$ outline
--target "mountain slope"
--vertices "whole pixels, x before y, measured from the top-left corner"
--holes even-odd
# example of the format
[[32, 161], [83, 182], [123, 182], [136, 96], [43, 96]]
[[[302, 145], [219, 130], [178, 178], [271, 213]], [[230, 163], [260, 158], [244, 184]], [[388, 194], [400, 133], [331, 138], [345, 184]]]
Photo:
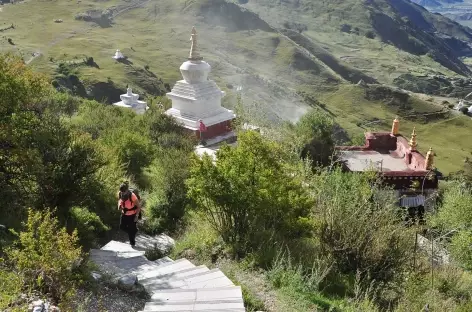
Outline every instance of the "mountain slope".
[[[392, 45], [400, 50], [416, 56], [429, 56], [441, 65], [458, 74], [467, 75], [471, 73], [468, 67], [463, 64], [459, 57], [472, 55], [472, 50], [467, 44], [472, 42], [472, 30], [441, 16], [430, 13], [425, 9], [407, 0], [374, 0], [356, 1], [352, 0], [336, 1], [286, 0], [278, 7], [268, 0], [249, 1], [244, 5], [260, 14], [263, 19], [268, 20], [282, 28], [289, 20], [297, 18], [305, 27], [307, 36], [319, 37], [315, 32], [337, 33], [344, 25], [349, 25], [349, 33], [354, 35], [372, 37], [377, 36], [382, 42]], [[292, 12], [284, 17], [286, 11]]]
[[[441, 113], [431, 119], [421, 118], [422, 114], [440, 111], [443, 106], [401, 94], [402, 101], [390, 96], [398, 93], [374, 87], [368, 90], [356, 85], [359, 81], [391, 85], [396, 78], [404, 74], [420, 75], [442, 73], [451, 77], [458, 73], [468, 74], [468, 70], [458, 57], [469, 53], [468, 46], [459, 52], [452, 48], [454, 42], [468, 41], [469, 35], [467, 29], [403, 0], [397, 2], [385, 0], [286, 0], [278, 2], [271, 0], [250, 0], [243, 4], [221, 0], [83, 0], [73, 6], [66, 0], [20, 2], [14, 5], [4, 5], [0, 17], [8, 27], [13, 23], [15, 27], [2, 31], [0, 50], [21, 53], [30, 66], [52, 76], [60, 86], [85, 96], [110, 103], [118, 100], [128, 84], [144, 98], [164, 94], [181, 77], [179, 68], [188, 55], [190, 45], [189, 36], [192, 25], [198, 27], [200, 52], [213, 68], [210, 76], [227, 94], [223, 104], [229, 108], [236, 103], [237, 94], [240, 93], [248, 115], [273, 126], [285, 120], [295, 121], [313, 106], [321, 107], [337, 120], [351, 136], [364, 132], [366, 123], [378, 130], [387, 130], [394, 116], [419, 115], [403, 122], [406, 130], [417, 124], [418, 134], [439, 153], [447, 154], [449, 138], [436, 145], [434, 137], [420, 131], [427, 131], [429, 122], [441, 120], [443, 127], [453, 126], [446, 122], [448, 115]], [[449, 158], [443, 156], [437, 159], [452, 170], [466, 153], [459, 151]], [[129, 59], [125, 62], [116, 62], [112, 57], [117, 48]], [[456, 127], [457, 135], [466, 135], [470, 124], [464, 121], [464, 128]], [[461, 149], [472, 150], [470, 142], [462, 142]], [[369, 90], [379, 91], [374, 98], [368, 95]], [[55, 19], [61, 19], [63, 23], [55, 23]], [[92, 62], [81, 62], [92, 57]]]

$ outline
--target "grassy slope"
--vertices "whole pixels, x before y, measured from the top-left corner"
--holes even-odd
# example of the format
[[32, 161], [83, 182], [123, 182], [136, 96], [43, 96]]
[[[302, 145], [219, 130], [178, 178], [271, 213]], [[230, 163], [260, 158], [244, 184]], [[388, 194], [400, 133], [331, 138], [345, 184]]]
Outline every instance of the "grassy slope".
[[[360, 133], [364, 130], [356, 126], [358, 122], [378, 118], [387, 118], [383, 128], [388, 129], [395, 112], [386, 110], [385, 104], [367, 101], [354, 86], [343, 85], [337, 90], [328, 81], [340, 81], [340, 76], [320, 61], [306, 56], [293, 42], [276, 32], [253, 16], [248, 16], [218, 0], [195, 1], [191, 2], [166, 0], [146, 2], [143, 8], [133, 9], [117, 17], [111, 28], [100, 28], [94, 24], [73, 20], [76, 14], [92, 9], [102, 9], [128, 3], [115, 0], [98, 2], [92, 1], [77, 2], [58, 0], [54, 1], [33, 1], [4, 6], [0, 15], [7, 25], [14, 22], [16, 29], [4, 31], [0, 51], [15, 50], [23, 54], [26, 61], [33, 51], [40, 51], [43, 55], [33, 61], [30, 65], [51, 75], [57, 63], [49, 62], [50, 56], [55, 60], [72, 60], [92, 55], [100, 68], [84, 67], [79, 68], [80, 76], [89, 82], [105, 81], [109, 78], [122, 87], [129, 83], [132, 71], [149, 65], [151, 71], [171, 84], [181, 78], [178, 68], [187, 56], [189, 47], [189, 31], [192, 25], [196, 25], [200, 35], [199, 40], [202, 53], [213, 69], [211, 76], [228, 94], [226, 104], [230, 105], [235, 93], [225, 85], [243, 86], [243, 102], [253, 109], [266, 112], [266, 117], [273, 120], [284, 119], [295, 120], [309, 108], [295, 92], [301, 90], [308, 90], [318, 96], [337, 117], [338, 121], [352, 134]], [[339, 26], [342, 21], [336, 14], [332, 14], [328, 23], [326, 13], [313, 17], [313, 10], [307, 12], [283, 4], [272, 5], [266, 0], [261, 0], [258, 6], [250, 1], [247, 6], [255, 10], [271, 25], [278, 27], [285, 21], [292, 19], [308, 25], [308, 30], [302, 34], [346, 64], [356, 68], [387, 83], [399, 74], [412, 70], [418, 73], [438, 71], [448, 74], [452, 73], [426, 56], [416, 56], [400, 51], [392, 46], [361, 36], [339, 32]], [[460, 169], [462, 159], [472, 147], [470, 140], [456, 140], [472, 131], [472, 124], [463, 118], [429, 126], [418, 125], [420, 145], [423, 151], [430, 145], [437, 150], [439, 168], [445, 172]], [[370, 27], [361, 6], [357, 4], [345, 10], [353, 22], [352, 27], [366, 28]], [[115, 62], [111, 57], [118, 47], [134, 63], [131, 67]], [[434, 109], [423, 101], [417, 111], [422, 112]], [[413, 124], [405, 121], [402, 125], [410, 133]], [[253, 21], [242, 25], [237, 24], [238, 19]], [[6, 38], [12, 38], [16, 46], [6, 44]], [[64, 23], [53, 23], [56, 18], [62, 18]], [[321, 2], [312, 1], [314, 6]], [[422, 131], [428, 127], [433, 130]]]
[[[265, 20], [277, 27], [282, 27], [285, 21], [294, 21], [306, 25], [307, 30], [302, 33], [315, 42], [320, 43], [330, 52], [345, 63], [370, 75], [385, 83], [389, 83], [400, 74], [410, 72], [420, 74], [435, 72], [441, 72], [447, 75], [457, 75], [453, 72], [437, 63], [428, 56], [417, 56], [402, 51], [377, 39], [368, 39], [363, 35], [368, 31], [374, 31], [366, 6], [363, 1], [346, 0], [342, 1], [313, 1], [309, 0], [293, 1], [285, 1], [279, 4], [269, 0], [250, 1], [244, 6], [256, 12]], [[346, 23], [361, 30], [359, 35], [340, 32], [341, 25]], [[389, 7], [385, 6], [385, 13], [392, 14]], [[300, 3], [297, 7], [296, 3]]]

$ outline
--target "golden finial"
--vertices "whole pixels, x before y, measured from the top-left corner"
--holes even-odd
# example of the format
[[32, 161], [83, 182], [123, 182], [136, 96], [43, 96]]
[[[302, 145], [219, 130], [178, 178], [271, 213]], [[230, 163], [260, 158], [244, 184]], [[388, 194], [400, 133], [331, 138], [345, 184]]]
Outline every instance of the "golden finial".
[[399, 131], [399, 123], [398, 116], [394, 119], [391, 132], [392, 135], [398, 135]]
[[416, 151], [417, 144], [416, 137], [417, 136], [416, 133], [416, 128], [415, 126], [411, 135], [411, 138], [409, 142], [410, 150], [412, 151]]
[[201, 57], [198, 51], [197, 42], [197, 32], [195, 26], [193, 26], [190, 41], [192, 42], [191, 45], [190, 54], [188, 59], [191, 61], [199, 61], [203, 60], [203, 57]]
[[432, 147], [430, 147], [430, 148], [426, 155], [425, 166], [426, 170], [430, 170], [434, 168], [434, 153]]

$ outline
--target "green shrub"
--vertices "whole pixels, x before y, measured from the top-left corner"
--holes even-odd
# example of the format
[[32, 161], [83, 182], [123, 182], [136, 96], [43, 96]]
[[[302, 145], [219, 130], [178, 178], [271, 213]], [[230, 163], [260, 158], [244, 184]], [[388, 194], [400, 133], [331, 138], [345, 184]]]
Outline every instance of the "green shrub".
[[16, 272], [8, 268], [3, 266], [2, 259], [0, 259], [0, 311], [6, 311], [9, 306], [17, 300], [20, 295], [22, 291], [23, 281], [20, 275]]
[[59, 300], [73, 292], [78, 281], [76, 271], [81, 261], [81, 248], [78, 244], [78, 238], [76, 230], [72, 234], [68, 234], [65, 228], [60, 228], [57, 219], [53, 217], [49, 211], [35, 212], [30, 209], [28, 213], [28, 220], [24, 223], [25, 229], [19, 233], [19, 239], [17, 244], [9, 248], [6, 252], [8, 261], [10, 261], [15, 269], [17, 269], [27, 286], [38, 289], [44, 293], [50, 294], [55, 300]]
[[314, 165], [327, 165], [331, 163], [334, 152], [335, 142], [333, 134], [335, 131], [335, 124], [332, 118], [318, 109], [314, 109], [305, 115], [294, 125], [289, 126], [290, 131], [288, 135], [286, 145], [291, 147], [296, 153], [304, 159], [308, 158], [312, 161]]
[[[308, 194], [299, 179], [286, 167], [282, 157], [283, 153], [277, 144], [267, 141], [255, 132], [249, 131], [241, 134], [236, 147], [223, 146], [217, 153], [216, 166], [210, 157], [206, 156], [201, 159], [195, 156], [191, 170], [191, 176], [188, 181], [190, 197], [203, 212], [216, 231], [220, 234], [224, 241], [232, 247], [235, 254], [241, 256], [249, 252], [257, 252], [263, 246], [268, 247], [308, 235], [311, 228], [309, 213], [312, 203]], [[266, 265], [273, 259], [261, 259]]]
[[118, 164], [123, 164], [126, 169], [126, 174], [138, 178], [144, 168], [150, 164], [154, 155], [153, 147], [150, 140], [145, 136], [136, 132], [128, 132], [124, 129], [121, 131], [117, 131], [105, 139], [111, 148], [111, 150], [117, 160]]
[[170, 149], [166, 150], [162, 150], [157, 159], [144, 172], [143, 177], [146, 181], [150, 194], [146, 202], [146, 210], [148, 213], [148, 217], [154, 220], [159, 220], [160, 228], [174, 230], [184, 215], [189, 201], [187, 197], [187, 188], [185, 181], [189, 175], [189, 170], [190, 154], [185, 150]]
[[105, 225], [97, 214], [93, 212], [90, 212], [87, 208], [81, 207], [71, 207], [70, 213], [72, 218], [72, 222], [69, 226], [77, 229], [78, 237], [82, 246], [87, 246], [92, 247], [97, 242], [96, 240], [102, 236], [105, 232], [109, 230], [109, 227]]
[[185, 232], [176, 241], [176, 245], [172, 253], [172, 257], [175, 258], [181, 257], [185, 251], [192, 250], [197, 258], [203, 261], [208, 261], [213, 251], [218, 245], [220, 241], [218, 234], [205, 217], [204, 215], [195, 211], [190, 211], [187, 216], [187, 221], [188, 225], [185, 229]]
[[365, 174], [342, 173], [339, 169], [331, 172], [326, 171], [314, 177], [311, 186], [316, 198], [313, 212], [316, 224], [316, 235], [320, 243], [320, 254], [330, 257], [337, 264], [333, 273], [353, 276], [359, 273], [361, 285], [366, 292], [370, 287], [378, 290], [395, 289], [400, 286], [413, 257], [413, 246], [412, 241], [415, 236], [413, 230], [404, 227], [399, 218], [399, 211], [395, 204], [394, 197], [385, 190], [380, 190], [374, 175], [369, 173]]

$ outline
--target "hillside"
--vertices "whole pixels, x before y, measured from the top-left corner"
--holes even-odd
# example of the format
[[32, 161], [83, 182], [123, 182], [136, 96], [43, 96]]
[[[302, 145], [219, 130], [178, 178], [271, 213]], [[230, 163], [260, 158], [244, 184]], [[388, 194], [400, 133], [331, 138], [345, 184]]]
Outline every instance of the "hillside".
[[[328, 111], [335, 112], [336, 117], [350, 135], [358, 135], [365, 130], [361, 125], [382, 117], [382, 122], [374, 124], [376, 128], [387, 129], [393, 116], [419, 115], [444, 109], [441, 105], [412, 97], [407, 103], [391, 102], [388, 94], [371, 98], [361, 88], [351, 85], [360, 81], [392, 85], [396, 78], [405, 74], [419, 75], [440, 73], [447, 76], [470, 75], [470, 70], [460, 59], [472, 54], [468, 43], [472, 42], [471, 30], [441, 16], [430, 13], [421, 7], [406, 0], [330, 1], [289, 0], [275, 3], [269, 0], [228, 2], [223, 0], [188, 0], [84, 1], [76, 2], [53, 0], [36, 2], [28, 1], [3, 6], [0, 15], [3, 23], [0, 50], [21, 53], [30, 66], [51, 76], [58, 88], [70, 90], [82, 96], [110, 103], [116, 101], [129, 83], [143, 97], [164, 95], [180, 77], [178, 69], [188, 54], [190, 29], [194, 24], [199, 31], [202, 54], [212, 66], [211, 76], [227, 94], [225, 105], [231, 107], [235, 103], [237, 87], [241, 87], [244, 106], [259, 120], [264, 119], [273, 125], [283, 120], [296, 120], [312, 107], [321, 105]], [[471, 147], [469, 142], [461, 142], [458, 153], [449, 156], [446, 146], [430, 140], [427, 133], [420, 133], [426, 146], [431, 145], [444, 155], [437, 160], [449, 170], [456, 170]], [[418, 123], [429, 129], [428, 120], [412, 118], [405, 122], [405, 132]], [[464, 136], [472, 129], [472, 124], [464, 121], [464, 126], [457, 127], [455, 135]], [[129, 58], [126, 62], [117, 62], [111, 58], [118, 48]], [[447, 114], [438, 114], [443, 126], [449, 123]], [[352, 110], [342, 103], [354, 103], [364, 108]], [[37, 12], [32, 17], [28, 12]]]
[[471, 20], [472, 8], [472, 1], [468, 0], [411, 0], [415, 3], [424, 7], [432, 12], [441, 14], [446, 17], [468, 27], [472, 26]]

